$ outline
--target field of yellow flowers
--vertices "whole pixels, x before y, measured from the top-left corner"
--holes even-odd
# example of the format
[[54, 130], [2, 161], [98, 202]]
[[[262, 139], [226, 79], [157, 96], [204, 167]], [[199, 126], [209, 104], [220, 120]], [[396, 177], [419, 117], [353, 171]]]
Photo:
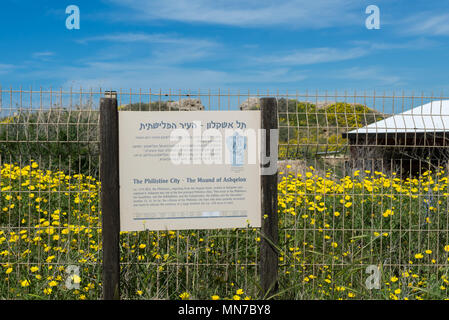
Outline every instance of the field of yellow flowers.
[[[448, 180], [446, 171], [426, 172], [421, 177], [402, 179], [379, 172], [357, 171], [352, 175], [337, 179], [331, 172], [319, 174], [312, 167], [304, 174], [281, 172], [278, 191], [280, 229], [279, 258], [279, 292], [274, 298], [295, 299], [448, 299], [449, 213]], [[33, 161], [26, 165], [6, 164], [1, 165], [0, 187], [0, 299], [101, 299], [101, 213], [99, 209], [100, 182], [93, 176], [46, 170]], [[258, 229], [249, 229], [121, 233], [121, 287], [123, 299], [246, 299], [263, 298], [258, 292], [258, 244], [262, 236]], [[379, 277], [375, 279], [367, 272], [369, 265], [378, 271]], [[369, 290], [367, 283], [378, 283]]]

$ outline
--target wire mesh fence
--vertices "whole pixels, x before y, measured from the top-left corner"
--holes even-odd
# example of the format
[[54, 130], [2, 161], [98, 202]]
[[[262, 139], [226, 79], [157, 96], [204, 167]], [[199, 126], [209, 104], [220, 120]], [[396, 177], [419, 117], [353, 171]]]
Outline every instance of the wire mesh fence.
[[[259, 108], [259, 98], [269, 96], [278, 98], [279, 153], [278, 209], [279, 219], [279, 290], [275, 298], [294, 299], [447, 299], [449, 242], [448, 189], [448, 144], [445, 137], [449, 118], [449, 98], [434, 96], [355, 92], [303, 92], [204, 90], [120, 90], [116, 91], [120, 111], [250, 110]], [[104, 94], [103, 90], [46, 90], [1, 88], [0, 93], [0, 264], [0, 297], [5, 299], [26, 298], [101, 299], [102, 248], [99, 166], [99, 100]], [[257, 228], [242, 229], [126, 232], [120, 235], [122, 297], [126, 299], [233, 298], [262, 298], [259, 283], [259, 243], [263, 236]]]

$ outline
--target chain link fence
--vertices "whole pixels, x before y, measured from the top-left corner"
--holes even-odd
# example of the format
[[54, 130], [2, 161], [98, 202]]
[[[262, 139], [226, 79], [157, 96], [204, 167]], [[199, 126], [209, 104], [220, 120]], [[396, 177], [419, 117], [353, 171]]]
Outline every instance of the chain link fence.
[[[258, 263], [261, 234], [259, 229], [245, 229], [129, 232], [120, 235], [122, 299], [230, 298], [333, 299], [447, 299], [449, 242], [448, 189], [448, 146], [445, 126], [449, 126], [449, 99], [444, 97], [348, 92], [300, 92], [193, 90], [143, 90], [117, 90], [119, 111], [249, 110], [260, 108], [260, 97], [276, 97], [278, 104], [279, 154], [278, 210], [279, 214], [279, 289], [275, 296], [265, 297], [260, 294]], [[71, 91], [0, 88], [0, 297], [4, 299], [101, 299], [102, 248], [99, 167], [99, 101], [105, 92], [79, 89]]]

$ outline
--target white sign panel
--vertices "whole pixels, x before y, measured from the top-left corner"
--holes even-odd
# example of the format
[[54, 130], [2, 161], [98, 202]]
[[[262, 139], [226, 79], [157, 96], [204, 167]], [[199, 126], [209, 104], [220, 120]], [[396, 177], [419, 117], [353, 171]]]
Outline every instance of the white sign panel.
[[260, 227], [261, 217], [259, 147], [260, 111], [192, 111], [176, 112], [170, 111], [148, 112], [120, 111], [119, 116], [120, 210], [121, 231], [200, 229], [228, 228], [253, 226]]

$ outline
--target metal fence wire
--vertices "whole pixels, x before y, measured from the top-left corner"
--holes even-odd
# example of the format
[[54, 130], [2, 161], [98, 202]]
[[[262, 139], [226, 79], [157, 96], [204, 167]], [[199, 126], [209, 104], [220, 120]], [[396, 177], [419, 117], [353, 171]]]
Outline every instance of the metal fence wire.
[[[448, 299], [449, 216], [448, 170], [449, 98], [434, 96], [356, 92], [306, 92], [191, 90], [121, 90], [117, 92], [119, 110], [135, 111], [182, 110], [247, 110], [260, 108], [260, 97], [276, 97], [278, 106], [279, 148], [278, 214], [279, 220], [279, 289], [273, 299]], [[21, 89], [0, 88], [0, 299], [40, 298], [49, 299], [101, 299], [102, 247], [99, 168], [99, 102], [104, 90]], [[122, 232], [120, 236], [121, 294], [124, 299], [238, 299], [271, 298], [261, 295], [259, 283], [259, 245], [262, 235], [259, 228], [214, 230]]]

